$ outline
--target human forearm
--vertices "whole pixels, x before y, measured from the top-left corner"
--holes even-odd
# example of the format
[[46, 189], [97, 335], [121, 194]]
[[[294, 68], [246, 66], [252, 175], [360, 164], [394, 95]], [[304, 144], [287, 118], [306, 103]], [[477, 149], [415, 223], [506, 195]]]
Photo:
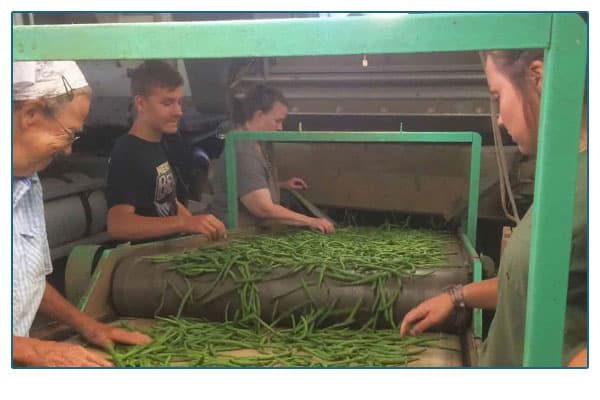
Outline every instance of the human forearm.
[[273, 204], [272, 206], [265, 209], [261, 214], [262, 214], [261, 218], [275, 220], [279, 222], [287, 225], [300, 226], [310, 226], [311, 218], [305, 215], [295, 212], [277, 204]]
[[58, 291], [46, 282], [45, 290], [41, 302], [39, 310], [46, 315], [51, 318], [72, 327], [80, 332], [88, 325], [91, 323], [96, 323], [94, 319], [79, 310], [65, 299]]
[[137, 240], [165, 236], [183, 232], [184, 222], [184, 217], [180, 215], [169, 217], [147, 217], [134, 214], [121, 215], [111, 213], [112, 209], [108, 213], [107, 229], [111, 238], [118, 240]]
[[320, 231], [324, 233], [331, 233], [335, 231], [333, 224], [328, 220], [320, 218], [313, 218], [290, 210], [277, 204], [273, 203], [270, 193], [267, 189], [261, 189], [244, 195], [240, 199], [245, 208], [253, 215], [259, 218], [268, 219], [289, 225], [298, 226], [306, 226]]
[[[106, 347], [115, 342], [130, 344], [144, 344], [150, 342], [150, 338], [139, 332], [131, 332], [101, 323], [78, 309], [72, 305], [55, 289], [47, 282], [40, 306], [40, 311], [48, 316], [73, 328], [83, 336], [88, 342], [102, 347]], [[35, 349], [42, 359], [47, 359], [48, 356], [61, 351], [56, 349], [63, 344], [47, 341], [41, 341], [41, 343], [34, 342], [26, 343], [24, 349]], [[79, 357], [78, 355], [83, 348], [79, 349], [74, 349], [68, 346], [68, 352], [74, 352], [74, 357]], [[86, 352], [83, 358], [89, 358]], [[23, 351], [27, 357], [27, 351]]]
[[498, 278], [491, 278], [493, 279], [488, 279], [478, 282], [471, 283], [463, 287], [463, 296], [466, 307], [472, 308], [495, 309], [497, 302], [497, 292]]

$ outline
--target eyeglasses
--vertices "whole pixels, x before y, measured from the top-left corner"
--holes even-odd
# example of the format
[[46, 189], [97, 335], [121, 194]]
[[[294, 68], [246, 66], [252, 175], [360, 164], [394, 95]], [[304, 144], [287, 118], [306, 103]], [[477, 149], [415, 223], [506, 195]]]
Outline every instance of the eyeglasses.
[[69, 101], [72, 101], [74, 97], [73, 89], [72, 88], [70, 84], [64, 75], [62, 75], [61, 77], [65, 89], [65, 93], [67, 96]]
[[64, 134], [68, 137], [71, 144], [80, 138], [81, 136], [80, 137], [81, 132], [73, 132], [65, 127], [57, 118], [53, 117], [53, 118], [60, 126], [63, 131]]

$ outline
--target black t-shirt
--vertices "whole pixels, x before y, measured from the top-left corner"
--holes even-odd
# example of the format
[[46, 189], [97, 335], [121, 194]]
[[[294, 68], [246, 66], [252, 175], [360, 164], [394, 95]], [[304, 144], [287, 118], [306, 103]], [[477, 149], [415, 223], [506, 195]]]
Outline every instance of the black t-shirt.
[[126, 134], [120, 137], [116, 142], [110, 156], [107, 181], [107, 202], [109, 208], [119, 204], [131, 205], [135, 207], [135, 213], [142, 216], [159, 217], [176, 216], [177, 212], [176, 179], [161, 143], [147, 141], [130, 134]]

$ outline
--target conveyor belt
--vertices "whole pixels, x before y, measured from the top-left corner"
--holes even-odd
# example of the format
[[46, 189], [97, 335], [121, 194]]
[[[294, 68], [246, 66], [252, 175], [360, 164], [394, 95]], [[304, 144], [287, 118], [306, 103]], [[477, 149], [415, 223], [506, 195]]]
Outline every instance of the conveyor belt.
[[[175, 315], [181, 311], [181, 316], [205, 318], [214, 321], [231, 320], [242, 306], [237, 283], [230, 279], [222, 281], [215, 287], [216, 273], [208, 273], [186, 279], [173, 270], [173, 265], [166, 263], [156, 263], [144, 256], [131, 256], [121, 260], [114, 272], [112, 282], [112, 302], [118, 315], [143, 318], [151, 318], [156, 315], [165, 316]], [[376, 298], [372, 284], [352, 285], [326, 277], [319, 286], [319, 272], [306, 273], [302, 271], [292, 273], [282, 267], [255, 284], [260, 296], [261, 319], [270, 323], [273, 317], [289, 311], [297, 318], [307, 310], [302, 306], [311, 304], [316, 308], [329, 308], [335, 303], [338, 318], [332, 317], [325, 323], [335, 323], [344, 318], [356, 305], [359, 299], [363, 299], [356, 314], [354, 326], [361, 326], [371, 317]], [[441, 269], [423, 276], [418, 275], [388, 280], [385, 287], [388, 300], [398, 291], [399, 295], [393, 306], [394, 321], [398, 323], [409, 310], [422, 301], [440, 292], [448, 285], [469, 282], [469, 269], [457, 240], [447, 244], [444, 252], [444, 259], [439, 264]], [[460, 332], [468, 322], [465, 315], [455, 315], [437, 330], [453, 333]], [[192, 288], [191, 294], [184, 307], [180, 309], [182, 298]]]

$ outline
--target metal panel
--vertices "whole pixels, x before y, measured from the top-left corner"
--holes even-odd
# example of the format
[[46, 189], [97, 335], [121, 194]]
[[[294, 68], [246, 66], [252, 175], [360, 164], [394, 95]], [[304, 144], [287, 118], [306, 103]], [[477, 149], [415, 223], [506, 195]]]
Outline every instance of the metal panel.
[[225, 148], [227, 187], [228, 217], [228, 226], [233, 230], [237, 225], [238, 208], [237, 199], [237, 181], [235, 147], [235, 141], [295, 142], [323, 142], [327, 143], [342, 142], [386, 143], [391, 142], [426, 143], [472, 143], [472, 154], [469, 179], [469, 198], [466, 233], [473, 243], [475, 242], [479, 185], [481, 146], [481, 138], [477, 133], [469, 132], [338, 132], [266, 132], [244, 131], [232, 131], [227, 134]]
[[417, 53], [421, 52], [521, 48], [546, 48], [549, 42], [551, 14], [470, 14], [428, 14], [401, 16], [384, 20], [372, 17], [352, 17], [334, 20], [313, 18], [289, 20], [206, 22], [202, 23], [184, 22], [62, 25], [56, 26], [13, 26], [13, 60], [112, 59], [261, 57], [279, 56], [394, 53]]
[[581, 125], [586, 66], [587, 38], [586, 26], [580, 18], [572, 15], [559, 14], [554, 16], [552, 28], [552, 39], [550, 48], [546, 51], [539, 131], [537, 166], [535, 181], [531, 246], [524, 353], [524, 366], [558, 366], [562, 364], [563, 337], [570, 258], [579, 139]]

